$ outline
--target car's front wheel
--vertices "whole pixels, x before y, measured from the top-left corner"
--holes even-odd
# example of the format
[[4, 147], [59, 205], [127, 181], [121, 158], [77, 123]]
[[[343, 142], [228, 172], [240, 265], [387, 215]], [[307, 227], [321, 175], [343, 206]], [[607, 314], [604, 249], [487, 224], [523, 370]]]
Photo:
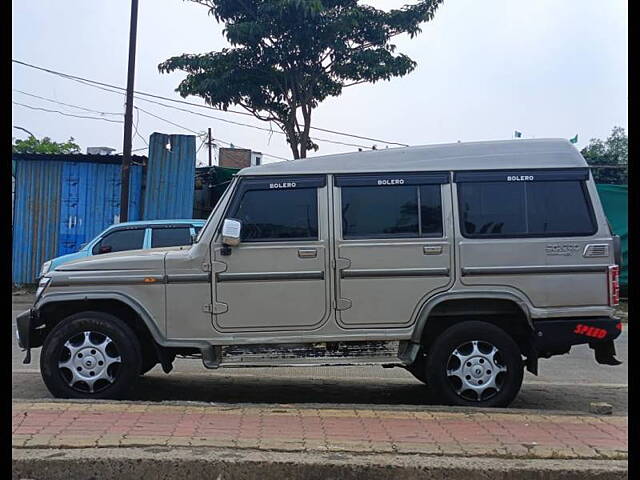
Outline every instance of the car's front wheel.
[[140, 373], [142, 360], [139, 343], [135, 334], [127, 324], [113, 315], [101, 312], [88, 311], [71, 315], [54, 327], [45, 340], [41, 353], [40, 362], [41, 374], [48, 389], [54, 396], [63, 398], [106, 399], [120, 398], [131, 386]]
[[442, 402], [450, 405], [489, 407], [504, 407], [510, 404], [520, 390], [523, 378], [523, 363], [521, 351], [511, 336], [503, 330], [492, 324], [479, 321], [466, 321], [454, 325], [445, 330], [433, 343], [427, 356], [426, 369], [427, 382]]

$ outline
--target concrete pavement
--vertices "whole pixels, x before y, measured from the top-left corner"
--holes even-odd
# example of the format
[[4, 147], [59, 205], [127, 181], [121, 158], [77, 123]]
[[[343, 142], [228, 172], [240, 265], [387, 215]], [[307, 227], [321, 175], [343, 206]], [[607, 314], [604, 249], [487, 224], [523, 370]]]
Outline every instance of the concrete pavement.
[[443, 480], [453, 479], [476, 480], [622, 480], [628, 478], [626, 460], [590, 460], [568, 461], [564, 459], [536, 459], [532, 460], [471, 457], [444, 457], [409, 454], [351, 454], [346, 452], [304, 453], [197, 447], [127, 447], [129, 448], [13, 449], [13, 480], [33, 479], [66, 480], [73, 478], [111, 480], [137, 480], [144, 479], [165, 480], [179, 478], [194, 480], [245, 480], [249, 479], [270, 480], [296, 479], [313, 480], [422, 480], [426, 479]]

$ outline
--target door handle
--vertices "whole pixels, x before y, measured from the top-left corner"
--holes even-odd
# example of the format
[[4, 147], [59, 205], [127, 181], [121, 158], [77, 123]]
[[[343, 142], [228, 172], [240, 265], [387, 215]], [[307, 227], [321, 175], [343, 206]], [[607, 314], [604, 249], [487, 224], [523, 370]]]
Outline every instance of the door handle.
[[426, 255], [437, 255], [442, 254], [443, 249], [442, 245], [427, 245], [423, 246], [423, 254]]
[[317, 250], [313, 248], [308, 248], [310, 249], [299, 249], [298, 252], [298, 257], [303, 258], [316, 258], [317, 256]]

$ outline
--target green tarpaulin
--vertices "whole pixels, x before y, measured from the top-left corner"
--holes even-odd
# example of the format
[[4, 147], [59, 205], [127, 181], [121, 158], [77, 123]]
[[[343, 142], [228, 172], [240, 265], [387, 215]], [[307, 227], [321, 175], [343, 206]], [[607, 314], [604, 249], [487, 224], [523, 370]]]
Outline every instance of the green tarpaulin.
[[597, 184], [597, 188], [604, 211], [615, 234], [621, 236], [622, 254], [622, 261], [620, 277], [621, 290], [626, 293], [628, 286], [628, 185], [621, 185]]

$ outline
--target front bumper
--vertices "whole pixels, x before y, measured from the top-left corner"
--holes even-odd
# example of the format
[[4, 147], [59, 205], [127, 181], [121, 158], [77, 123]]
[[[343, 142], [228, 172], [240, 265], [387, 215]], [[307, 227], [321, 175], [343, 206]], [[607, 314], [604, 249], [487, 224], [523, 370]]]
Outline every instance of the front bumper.
[[43, 324], [36, 309], [30, 309], [17, 316], [16, 320], [17, 328], [16, 328], [19, 346], [23, 349], [28, 349], [42, 346], [43, 342], [43, 330], [38, 328]]
[[566, 353], [575, 345], [588, 344], [595, 352], [596, 361], [601, 364], [616, 365], [621, 363], [614, 358], [615, 354], [614, 340], [622, 333], [622, 324], [618, 319], [609, 317], [593, 317], [589, 318], [576, 318], [541, 320], [535, 322], [535, 339], [534, 344], [539, 357], [547, 358], [551, 356]]

